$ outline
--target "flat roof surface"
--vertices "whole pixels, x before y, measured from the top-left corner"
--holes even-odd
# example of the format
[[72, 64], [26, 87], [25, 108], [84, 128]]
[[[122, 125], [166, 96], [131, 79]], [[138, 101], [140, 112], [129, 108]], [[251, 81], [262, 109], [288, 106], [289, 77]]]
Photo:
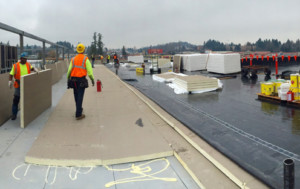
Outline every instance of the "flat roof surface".
[[47, 110], [31, 123], [24, 129], [20, 129], [20, 121], [19, 117], [14, 121], [9, 120], [0, 127], [0, 164], [1, 168], [0, 173], [0, 185], [4, 188], [28, 188], [32, 189], [37, 188], [104, 188], [109, 185], [112, 188], [173, 188], [200, 188], [177, 160], [174, 156], [145, 161], [122, 164], [115, 165], [107, 167], [100, 166], [90, 167], [65, 167], [32, 165], [23, 163], [25, 156], [47, 121], [56, 106], [66, 91], [66, 81], [63, 79], [55, 84], [52, 89], [52, 107]]
[[[95, 80], [100, 79], [104, 86], [102, 92], [98, 92], [96, 87], [90, 87], [85, 90], [83, 105], [83, 113], [87, 116], [81, 120], [75, 120], [75, 114], [73, 89], [67, 91], [61, 99], [55, 109], [51, 114], [45, 126], [27, 154], [25, 160], [28, 163], [44, 165], [75, 166], [107, 165], [139, 161], [169, 156], [173, 156], [173, 150], [153, 125], [152, 120], [147, 117], [145, 110], [149, 108], [140, 98], [133, 94], [131, 90], [127, 88], [125, 84], [109, 70], [104, 66], [98, 66], [93, 70]], [[164, 123], [165, 122], [161, 119], [156, 122]]]
[[[176, 95], [173, 90], [163, 83], [153, 81], [151, 75], [147, 74], [143, 76], [138, 75], [124, 67], [120, 66], [119, 77], [137, 89], [149, 98], [158, 104], [169, 113], [222, 153], [268, 185], [280, 189], [283, 185], [283, 163], [284, 159], [291, 158], [295, 160], [295, 174], [296, 186], [299, 186], [300, 170], [300, 148], [299, 144], [300, 138], [300, 110], [257, 100], [257, 94], [260, 90], [260, 82], [265, 82], [265, 74], [259, 74], [257, 79], [253, 79], [242, 77], [238, 73], [236, 78], [222, 80], [223, 86], [222, 90], [199, 94], [186, 94]], [[208, 73], [204, 71], [196, 72], [184, 72], [185, 74], [192, 75], [198, 74], [212, 76], [221, 76], [217, 74]], [[286, 70], [299, 70], [299, 66], [291, 66], [287, 67], [279, 67], [279, 72]], [[271, 79], [275, 79], [274, 74]]]

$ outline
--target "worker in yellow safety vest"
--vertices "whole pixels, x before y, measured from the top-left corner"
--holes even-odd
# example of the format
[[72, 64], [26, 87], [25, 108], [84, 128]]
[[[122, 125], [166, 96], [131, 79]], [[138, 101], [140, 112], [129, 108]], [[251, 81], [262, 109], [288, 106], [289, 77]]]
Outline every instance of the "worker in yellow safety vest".
[[[11, 120], [16, 120], [17, 116], [20, 98], [20, 84], [21, 76], [23, 76], [31, 73], [31, 71], [36, 71], [27, 60], [27, 53], [23, 52], [20, 57], [20, 61], [14, 64], [10, 72], [8, 84], [8, 85], [11, 89], [12, 85], [13, 85], [15, 89], [13, 101], [12, 110], [12, 115]], [[12, 80], [13, 76], [15, 80], [13, 84]]]
[[107, 63], [111, 62], [110, 61], [110, 55], [107, 55]]
[[76, 106], [76, 111], [75, 116], [77, 120], [83, 119], [86, 116], [82, 113], [83, 109], [82, 106], [84, 95], [85, 90], [88, 86], [88, 82], [86, 78], [86, 75], [88, 75], [91, 81], [93, 86], [94, 86], [94, 78], [93, 73], [92, 66], [87, 56], [84, 55], [85, 47], [83, 44], [78, 44], [76, 49], [78, 54], [73, 58], [71, 60], [68, 70], [67, 74], [68, 84], [68, 88], [73, 88], [74, 95]]

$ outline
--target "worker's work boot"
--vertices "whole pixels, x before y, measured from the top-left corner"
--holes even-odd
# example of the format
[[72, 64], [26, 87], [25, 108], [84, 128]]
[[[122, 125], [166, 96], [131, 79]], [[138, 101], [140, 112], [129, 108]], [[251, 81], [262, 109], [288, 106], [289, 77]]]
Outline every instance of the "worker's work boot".
[[80, 115], [82, 116], [76, 117], [76, 120], [80, 120], [84, 118], [85, 118], [85, 114]]
[[16, 115], [12, 115], [11, 120], [16, 120], [17, 116]]

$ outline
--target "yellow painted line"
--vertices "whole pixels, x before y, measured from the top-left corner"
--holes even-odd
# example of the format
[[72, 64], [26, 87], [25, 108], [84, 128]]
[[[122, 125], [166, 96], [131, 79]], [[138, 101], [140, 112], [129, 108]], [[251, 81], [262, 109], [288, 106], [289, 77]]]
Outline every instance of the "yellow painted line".
[[[169, 182], [174, 182], [178, 180], [175, 178], [159, 177], [155, 176], [165, 171], [170, 166], [170, 162], [165, 158], [160, 158], [162, 159], [157, 159], [149, 161], [145, 163], [138, 165], [133, 164], [129, 167], [124, 169], [113, 169], [105, 165], [104, 166], [107, 170], [111, 171], [120, 172], [124, 172], [126, 171], [138, 176], [120, 179], [110, 182], [104, 185], [107, 187], [107, 188], [118, 184], [122, 184], [126, 183], [137, 182], [155, 180], [159, 180]], [[153, 172], [153, 170], [150, 165], [150, 164], [155, 162], [159, 162], [162, 161], [166, 164], [165, 165], [162, 169], [155, 172]]]
[[[196, 149], [207, 159], [225, 175], [230, 179], [238, 186], [243, 189], [249, 189], [249, 187], [247, 187], [245, 182], [244, 182], [239, 179], [234, 175], [226, 168], [220, 163], [210, 155], [204, 150], [196, 143], [191, 139], [183, 132], [177, 127], [176, 128], [175, 124], [170, 121], [162, 115], [147, 101], [124, 82], [111, 71], [108, 68], [104, 67], [122, 83], [129, 89], [146, 104], [162, 119], [178, 132], [184, 139], [188, 142]], [[195, 182], [197, 182], [196, 179]]]

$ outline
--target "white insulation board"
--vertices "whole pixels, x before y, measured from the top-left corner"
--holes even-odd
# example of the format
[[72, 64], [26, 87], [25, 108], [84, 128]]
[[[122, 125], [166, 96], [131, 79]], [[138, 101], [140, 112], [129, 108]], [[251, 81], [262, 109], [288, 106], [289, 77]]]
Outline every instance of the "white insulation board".
[[128, 56], [128, 61], [130, 62], [139, 63], [143, 63], [144, 61], [144, 57], [142, 56]]
[[241, 71], [240, 58], [240, 54], [236, 53], [231, 53], [233, 54], [209, 54], [208, 56], [207, 67], [207, 71], [210, 72], [225, 74], [236, 73]]
[[183, 67], [184, 70], [189, 71], [205, 70], [206, 68], [208, 54], [180, 54], [177, 56], [180, 56], [182, 61]]

